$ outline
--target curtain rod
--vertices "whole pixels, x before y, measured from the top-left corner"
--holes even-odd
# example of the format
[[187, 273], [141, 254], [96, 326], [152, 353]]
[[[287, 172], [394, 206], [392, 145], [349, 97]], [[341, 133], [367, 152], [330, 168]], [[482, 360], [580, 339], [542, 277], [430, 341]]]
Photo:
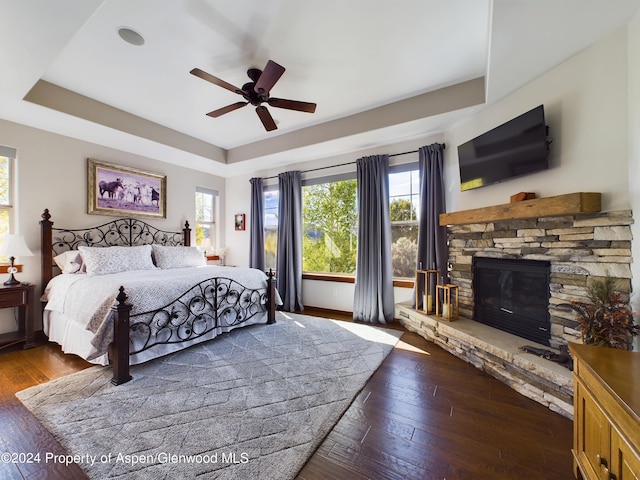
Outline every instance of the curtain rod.
[[[317, 171], [349, 165], [356, 164], [356, 160], [351, 162], [348, 162], [340, 164], [322, 167], [314, 168], [315, 169], [302, 170], [301, 173], [305, 173]], [[415, 153], [418, 153], [418, 150], [412, 150], [414, 151], [401, 152], [403, 153], [390, 154], [387, 156], [392, 157], [398, 156]], [[278, 175], [273, 175], [275, 176], [263, 177], [263, 180], [270, 179], [278, 178]], [[443, 150], [447, 147], [443, 144]]]

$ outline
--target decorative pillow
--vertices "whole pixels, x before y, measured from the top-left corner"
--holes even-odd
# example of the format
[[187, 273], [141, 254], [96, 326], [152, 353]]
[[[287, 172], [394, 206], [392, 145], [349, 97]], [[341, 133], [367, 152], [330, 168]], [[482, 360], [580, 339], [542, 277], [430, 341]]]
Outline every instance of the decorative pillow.
[[83, 260], [82, 256], [78, 250], [72, 250], [61, 253], [53, 258], [56, 264], [60, 269], [62, 273], [66, 274], [79, 273], [85, 271]]
[[191, 267], [206, 265], [206, 259], [203, 253], [196, 247], [174, 246], [169, 246], [153, 245], [153, 255], [155, 260], [155, 264], [158, 268], [165, 269]]
[[147, 270], [155, 268], [151, 255], [151, 245], [143, 245], [130, 247], [124, 246], [100, 247], [90, 247], [82, 246], [78, 247], [81, 253], [86, 266], [87, 274], [92, 275], [102, 275], [126, 271], [139, 270]]

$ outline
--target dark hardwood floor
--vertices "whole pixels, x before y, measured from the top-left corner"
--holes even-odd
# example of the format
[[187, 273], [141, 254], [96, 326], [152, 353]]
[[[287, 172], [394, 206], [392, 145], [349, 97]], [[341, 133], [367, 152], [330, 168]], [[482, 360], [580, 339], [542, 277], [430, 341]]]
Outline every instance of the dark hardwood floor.
[[[573, 478], [571, 453], [572, 437], [572, 422], [519, 394], [503, 384], [413, 333], [405, 332], [400, 342], [383, 363], [298, 476], [298, 480], [425, 479], [467, 480], [520, 479], [569, 480]], [[85, 368], [89, 365], [77, 357], [63, 354], [57, 346], [40, 341], [39, 347], [29, 350], [14, 349], [0, 352], [0, 453], [50, 452], [61, 455], [65, 451], [13, 395], [17, 391]], [[86, 475], [75, 465], [67, 467], [57, 464], [9, 464], [0, 462], [0, 479], [84, 479]], [[320, 311], [309, 310], [304, 313], [320, 315]]]
[[[16, 455], [40, 453], [43, 457], [47, 452], [57, 455], [66, 453], [64, 448], [55, 439], [22, 404], [13, 394], [18, 391], [83, 369], [91, 365], [75, 355], [64, 355], [58, 346], [44, 341], [40, 341], [36, 348], [25, 350], [18, 348], [0, 352], [0, 455], [8, 453]], [[84, 479], [88, 478], [76, 464], [68, 466], [52, 463], [45, 463], [42, 457], [40, 462], [30, 462], [7, 463], [0, 460], [0, 479], [44, 479], [49, 480]]]

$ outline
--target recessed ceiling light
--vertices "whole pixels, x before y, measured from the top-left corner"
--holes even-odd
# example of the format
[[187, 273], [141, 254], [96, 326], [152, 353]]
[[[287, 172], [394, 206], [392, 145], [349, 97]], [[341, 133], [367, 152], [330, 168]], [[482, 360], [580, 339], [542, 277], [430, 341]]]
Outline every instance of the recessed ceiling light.
[[144, 44], [145, 42], [144, 38], [138, 33], [130, 28], [126, 27], [122, 27], [118, 29], [118, 33], [121, 38], [128, 43], [133, 45], [140, 46]]

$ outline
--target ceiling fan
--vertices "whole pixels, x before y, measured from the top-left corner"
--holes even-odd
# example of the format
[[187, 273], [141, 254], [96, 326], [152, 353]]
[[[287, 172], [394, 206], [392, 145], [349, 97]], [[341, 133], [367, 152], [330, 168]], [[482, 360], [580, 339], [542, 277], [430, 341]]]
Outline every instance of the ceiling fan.
[[261, 104], [266, 103], [270, 106], [280, 108], [310, 113], [315, 113], [316, 103], [311, 103], [270, 97], [269, 92], [285, 71], [285, 68], [270, 59], [262, 72], [256, 68], [248, 69], [247, 74], [251, 81], [238, 88], [198, 68], [191, 69], [190, 73], [196, 76], [242, 96], [244, 100], [207, 113], [206, 115], [216, 118], [230, 112], [250, 104], [256, 106], [256, 112], [266, 130], [271, 131], [277, 129], [275, 122], [267, 108]]

